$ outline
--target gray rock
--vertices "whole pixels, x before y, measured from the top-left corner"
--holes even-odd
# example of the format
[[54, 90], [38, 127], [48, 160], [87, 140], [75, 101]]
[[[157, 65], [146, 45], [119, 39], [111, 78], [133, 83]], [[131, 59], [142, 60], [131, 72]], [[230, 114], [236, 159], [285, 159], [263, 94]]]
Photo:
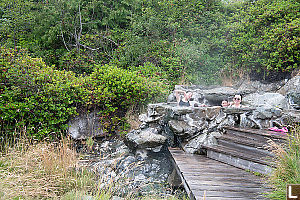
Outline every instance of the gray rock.
[[177, 107], [172, 107], [171, 110], [171, 117], [173, 116], [177, 116], [175, 115], [180, 116], [185, 115], [193, 112], [193, 108], [191, 107], [175, 106]]
[[173, 187], [180, 187], [182, 185], [182, 181], [180, 176], [178, 174], [175, 168], [174, 168], [172, 172], [168, 177], [168, 183]]
[[147, 116], [149, 117], [153, 117], [162, 116], [166, 114], [168, 109], [170, 109], [170, 106], [168, 104], [164, 103], [159, 103], [157, 104], [150, 104], [148, 105]]
[[282, 114], [282, 110], [278, 108], [270, 106], [271, 105], [267, 105], [263, 107], [258, 107], [254, 112], [253, 110], [253, 115], [255, 119], [266, 119], [279, 118]]
[[267, 106], [269, 105], [273, 107], [277, 107], [281, 109], [288, 109], [289, 107], [287, 100], [284, 96], [278, 93], [266, 93], [262, 94], [254, 93], [255, 94], [250, 94], [245, 96], [243, 99], [243, 103], [245, 103], [245, 104], [255, 108], [258, 107]]
[[298, 110], [300, 109], [300, 92], [296, 93], [297, 92], [289, 92], [287, 96], [289, 104], [294, 108]]
[[137, 131], [135, 130], [132, 131], [127, 134], [126, 133], [125, 139], [124, 141], [127, 146], [132, 149], [141, 148], [154, 148], [162, 145], [165, 144], [166, 140], [166, 137], [163, 136], [158, 134], [158, 130], [153, 128], [148, 128], [146, 129]]
[[104, 131], [103, 133], [102, 125], [99, 120], [99, 116], [97, 115], [98, 111], [93, 111], [95, 112], [87, 113], [82, 113], [77, 116], [69, 121], [68, 124], [68, 133], [72, 138], [77, 139], [87, 139], [88, 137], [103, 136], [104, 136]]
[[229, 115], [218, 125], [218, 129], [221, 129], [226, 126], [234, 126], [236, 122], [234, 117], [233, 115]]
[[221, 106], [214, 106], [212, 107], [207, 107], [206, 112], [206, 119], [211, 121], [212, 120], [214, 119], [220, 114]]
[[168, 95], [167, 101], [168, 103], [171, 102], [176, 102], [176, 98], [174, 94], [175, 93], [170, 93], [172, 94]]
[[186, 121], [170, 120], [169, 122], [169, 126], [171, 130], [172, 130], [174, 134], [180, 136], [184, 138], [190, 137], [191, 136], [197, 132], [197, 127], [190, 126]]
[[196, 154], [194, 153], [203, 154], [202, 149], [202, 145], [205, 144], [208, 138], [206, 133], [204, 133], [195, 138], [191, 140], [184, 146], [184, 150], [189, 153]]
[[286, 95], [290, 93], [300, 93], [300, 75], [299, 75], [297, 76], [296, 76], [290, 79], [283, 87], [278, 90], [279, 93], [283, 95]]
[[247, 94], [254, 93], [271, 92], [275, 92], [284, 85], [285, 82], [283, 81], [278, 82], [274, 83], [271, 83], [265, 84], [258, 81], [254, 81], [244, 80], [239, 87], [237, 93], [244, 95]]

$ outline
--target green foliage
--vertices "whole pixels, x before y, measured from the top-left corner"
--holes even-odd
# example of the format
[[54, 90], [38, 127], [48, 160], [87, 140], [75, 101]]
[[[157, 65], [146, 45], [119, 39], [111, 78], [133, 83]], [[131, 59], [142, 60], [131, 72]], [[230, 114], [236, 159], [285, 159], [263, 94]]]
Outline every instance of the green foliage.
[[66, 130], [66, 124], [69, 119], [77, 114], [78, 109], [98, 108], [101, 110], [102, 118], [109, 128], [108, 131], [115, 131], [125, 115], [126, 110], [133, 105], [146, 103], [154, 98], [159, 98], [161, 94], [166, 94], [167, 89], [166, 85], [151, 77], [143, 77], [135, 72], [108, 65], [100, 66], [96, 66], [90, 76], [76, 76], [73, 72], [60, 70], [56, 70], [52, 67], [47, 66], [41, 59], [35, 59], [28, 56], [26, 52], [2, 48], [0, 50], [1, 88], [0, 111], [1, 119], [0, 124], [1, 131], [5, 134], [10, 134], [15, 129], [26, 127], [26, 132], [39, 139], [46, 137], [57, 136], [56, 134]]
[[166, 86], [165, 86], [159, 82], [151, 80], [151, 77], [146, 78], [136, 74], [132, 71], [120, 68], [115, 66], [109, 65], [102, 66], [96, 66], [93, 73], [90, 76], [89, 83], [92, 93], [93, 102], [101, 106], [107, 111], [114, 112], [118, 109], [127, 109], [128, 107], [137, 103], [144, 103], [150, 100], [154, 97], [162, 93], [166, 93]]
[[1, 122], [1, 131], [5, 131], [7, 134], [12, 133], [14, 129], [26, 127], [27, 134], [33, 134], [34, 137], [39, 138], [45, 137], [52, 133], [56, 133], [66, 128], [66, 121], [72, 116], [76, 114], [76, 106], [82, 104], [86, 90], [81, 86], [84, 82], [83, 77], [76, 77], [72, 72], [58, 71], [46, 65], [39, 59], [35, 59], [28, 56], [22, 52], [18, 52], [8, 49], [1, 48], [1, 55], [0, 59], [2, 74], [1, 85], [4, 85], [1, 94], [0, 104]]
[[290, 71], [299, 67], [299, 43], [300, 39], [299, 14], [300, 5], [299, 1], [291, 0], [282, 0], [276, 1], [259, 0], [252, 2], [249, 1], [236, 10], [229, 25], [227, 37], [228, 41], [228, 51], [229, 55], [232, 59], [233, 65], [237, 68], [260, 71]]

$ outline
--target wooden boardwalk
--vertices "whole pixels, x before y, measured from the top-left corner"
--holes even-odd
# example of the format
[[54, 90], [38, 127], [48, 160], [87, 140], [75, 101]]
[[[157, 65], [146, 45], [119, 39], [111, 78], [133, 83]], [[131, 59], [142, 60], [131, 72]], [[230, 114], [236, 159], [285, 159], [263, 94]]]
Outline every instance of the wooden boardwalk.
[[185, 153], [184, 151], [177, 149], [173, 149], [169, 148], [170, 152], [174, 160], [174, 164], [178, 173], [181, 177], [183, 184], [191, 199], [202, 200], [255, 200], [266, 199], [263, 194], [268, 190], [264, 187], [262, 178], [253, 174], [240, 169], [208, 158], [204, 155], [198, 155]]

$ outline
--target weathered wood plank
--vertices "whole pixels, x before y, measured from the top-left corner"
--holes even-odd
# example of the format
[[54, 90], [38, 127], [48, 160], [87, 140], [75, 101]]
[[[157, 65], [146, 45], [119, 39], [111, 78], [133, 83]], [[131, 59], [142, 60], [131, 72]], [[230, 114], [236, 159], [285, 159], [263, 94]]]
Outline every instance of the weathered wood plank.
[[237, 200], [254, 199], [264, 199], [262, 195], [266, 190], [263, 186], [262, 178], [254, 175], [245, 171], [220, 162], [210, 159], [205, 156], [188, 154], [180, 150], [169, 149], [177, 166], [178, 170], [185, 182], [186, 186], [191, 192], [193, 197], [200, 200], [204, 199], [203, 195], [205, 194], [205, 200], [216, 200], [214, 199], [222, 200], [233, 199]]

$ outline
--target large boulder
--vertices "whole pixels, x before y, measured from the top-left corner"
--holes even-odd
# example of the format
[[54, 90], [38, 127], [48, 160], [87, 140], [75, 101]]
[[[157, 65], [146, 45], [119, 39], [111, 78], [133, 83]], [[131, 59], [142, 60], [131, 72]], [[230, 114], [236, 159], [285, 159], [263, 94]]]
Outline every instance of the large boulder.
[[197, 128], [189, 125], [186, 121], [176, 120], [170, 120], [168, 123], [169, 126], [173, 133], [178, 136], [183, 138], [187, 138], [192, 136], [197, 132]]
[[287, 99], [282, 95], [278, 93], [266, 93], [262, 94], [256, 93], [251, 94], [247, 95], [242, 99], [242, 103], [248, 106], [255, 108], [264, 106], [268, 106], [277, 107], [281, 109], [289, 109], [289, 105]]
[[217, 143], [217, 141], [215, 137], [217, 137], [221, 136], [221, 133], [217, 132], [212, 132], [210, 133], [203, 133], [198, 136], [195, 138], [191, 140], [184, 146], [184, 150], [189, 153], [196, 154], [204, 154], [205, 152], [203, 148], [203, 145], [207, 146], [212, 145], [218, 144]]
[[104, 136], [104, 133], [102, 125], [99, 119], [98, 111], [93, 111], [95, 112], [86, 113], [82, 113], [77, 116], [69, 121], [68, 124], [68, 134], [74, 139], [87, 139], [88, 137], [103, 136]]
[[278, 90], [279, 93], [283, 95], [286, 95], [290, 93], [300, 93], [300, 75], [299, 75], [297, 76], [296, 76], [290, 79], [283, 87]]
[[159, 134], [157, 133], [159, 132], [157, 129], [153, 128], [145, 128], [147, 129], [139, 130], [134, 130], [125, 135], [124, 143], [131, 149], [138, 149], [155, 148], [164, 145], [167, 139], [166, 137]]
[[243, 95], [253, 93], [270, 92], [275, 92], [283, 86], [285, 82], [283, 81], [272, 83], [265, 84], [259, 81], [257, 81], [243, 80], [240, 85], [237, 91], [238, 93]]

